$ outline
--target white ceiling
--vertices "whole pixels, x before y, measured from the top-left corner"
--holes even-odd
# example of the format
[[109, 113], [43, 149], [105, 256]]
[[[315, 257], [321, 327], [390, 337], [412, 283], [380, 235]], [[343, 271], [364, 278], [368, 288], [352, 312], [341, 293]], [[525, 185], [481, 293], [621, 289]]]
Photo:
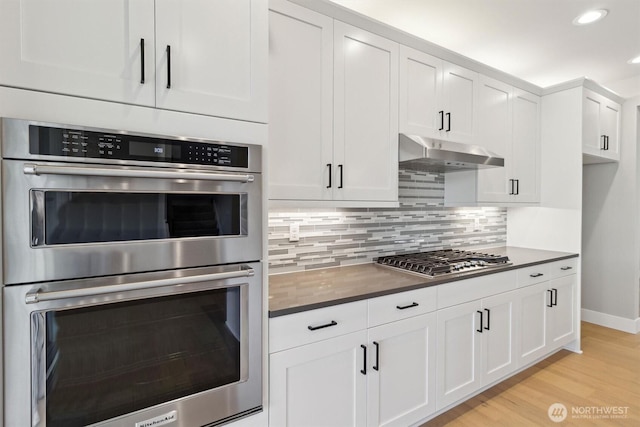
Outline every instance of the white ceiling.
[[[545, 87], [586, 76], [626, 98], [640, 94], [640, 64], [628, 64], [627, 60], [640, 55], [640, 0], [330, 0], [336, 3], [388, 24], [441, 46], [540, 86]], [[604, 20], [590, 25], [572, 26], [573, 19], [581, 13], [594, 8], [610, 11]]]

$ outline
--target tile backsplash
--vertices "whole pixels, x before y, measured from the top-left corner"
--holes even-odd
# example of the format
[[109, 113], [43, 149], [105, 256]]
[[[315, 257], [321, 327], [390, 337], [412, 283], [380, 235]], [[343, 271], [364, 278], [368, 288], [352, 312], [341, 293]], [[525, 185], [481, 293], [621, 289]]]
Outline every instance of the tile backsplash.
[[[268, 218], [269, 262], [270, 273], [281, 273], [370, 262], [381, 255], [460, 247], [483, 247], [504, 245], [506, 241], [506, 209], [490, 207], [476, 208], [456, 208], [444, 207], [444, 174], [419, 172], [401, 170], [399, 174], [399, 208], [347, 208], [313, 209], [270, 209]], [[289, 225], [297, 222], [300, 230], [300, 241], [289, 242]]]

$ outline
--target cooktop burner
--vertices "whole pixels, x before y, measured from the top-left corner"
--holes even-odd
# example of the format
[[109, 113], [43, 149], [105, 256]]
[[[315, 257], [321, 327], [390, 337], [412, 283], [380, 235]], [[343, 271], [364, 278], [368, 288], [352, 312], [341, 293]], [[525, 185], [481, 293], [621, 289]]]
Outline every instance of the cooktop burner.
[[449, 249], [445, 250], [440, 250], [407, 254], [379, 257], [377, 262], [382, 265], [420, 274], [431, 278], [436, 277], [440, 277], [465, 272], [474, 271], [482, 269], [506, 266], [511, 264], [507, 256], [491, 254], [480, 252]]

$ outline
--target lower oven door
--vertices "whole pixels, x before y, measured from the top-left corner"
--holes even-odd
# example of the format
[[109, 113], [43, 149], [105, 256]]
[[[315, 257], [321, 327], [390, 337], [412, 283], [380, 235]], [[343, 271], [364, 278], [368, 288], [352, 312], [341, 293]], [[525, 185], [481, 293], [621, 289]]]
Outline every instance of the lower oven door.
[[262, 404], [261, 359], [262, 275], [260, 262], [241, 265], [202, 268], [45, 284], [9, 286], [4, 288], [5, 308], [5, 420], [8, 426], [25, 426], [68, 427], [89, 425], [142, 427], [163, 425], [193, 427], [207, 425], [260, 410]]

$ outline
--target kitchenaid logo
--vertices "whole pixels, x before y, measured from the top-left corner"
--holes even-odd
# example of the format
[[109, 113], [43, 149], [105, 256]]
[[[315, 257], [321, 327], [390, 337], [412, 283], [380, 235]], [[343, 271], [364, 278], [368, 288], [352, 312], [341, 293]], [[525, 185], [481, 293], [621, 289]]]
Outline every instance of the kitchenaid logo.
[[629, 407], [625, 406], [577, 406], [571, 407], [570, 413], [567, 409], [566, 406], [560, 403], [553, 403], [548, 410], [548, 415], [551, 420], [557, 423], [564, 421], [570, 414], [571, 419], [596, 420], [605, 420], [624, 419], [628, 418], [628, 411]]
[[177, 411], [174, 410], [166, 414], [143, 421], [136, 423], [134, 427], [157, 427], [165, 425], [177, 421]]

